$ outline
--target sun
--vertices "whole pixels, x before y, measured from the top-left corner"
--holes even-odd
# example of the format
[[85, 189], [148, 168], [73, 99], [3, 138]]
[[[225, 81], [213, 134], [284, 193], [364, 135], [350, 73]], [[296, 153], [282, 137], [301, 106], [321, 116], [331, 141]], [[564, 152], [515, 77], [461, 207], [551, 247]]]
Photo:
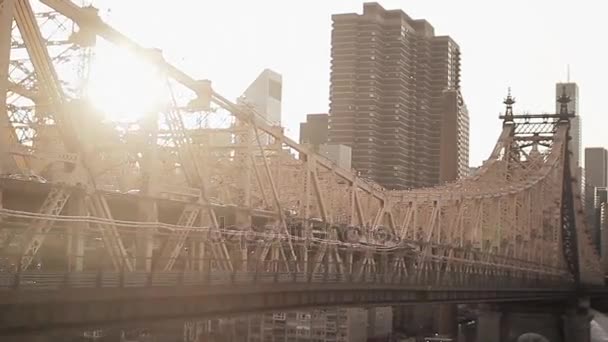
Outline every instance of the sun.
[[148, 63], [114, 46], [99, 43], [95, 50], [95, 54], [91, 61], [89, 77], [87, 87], [87, 97], [94, 107], [104, 113], [106, 119], [111, 121], [128, 122], [134, 122], [152, 112], [158, 112], [162, 106], [168, 102], [169, 96], [167, 82], [161, 75], [158, 69]]

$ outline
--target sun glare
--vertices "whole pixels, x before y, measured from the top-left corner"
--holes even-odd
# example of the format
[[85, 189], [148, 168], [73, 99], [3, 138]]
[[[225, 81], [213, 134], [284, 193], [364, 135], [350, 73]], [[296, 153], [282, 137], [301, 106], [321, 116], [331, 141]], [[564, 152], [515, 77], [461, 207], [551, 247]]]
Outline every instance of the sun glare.
[[169, 97], [167, 85], [156, 68], [115, 47], [107, 45], [97, 45], [95, 56], [91, 62], [89, 81], [87, 89], [87, 95], [93, 106], [104, 113], [106, 119], [113, 121], [128, 122], [133, 122], [150, 112], [157, 111], [161, 108], [162, 104], [167, 102]]

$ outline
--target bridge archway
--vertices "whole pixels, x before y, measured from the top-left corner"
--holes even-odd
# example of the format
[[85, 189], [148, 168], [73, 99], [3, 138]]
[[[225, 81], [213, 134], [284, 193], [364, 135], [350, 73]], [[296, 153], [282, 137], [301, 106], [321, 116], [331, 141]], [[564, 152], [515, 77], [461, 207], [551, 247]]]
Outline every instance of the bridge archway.
[[535, 333], [524, 333], [517, 338], [516, 342], [552, 342], [542, 335]]

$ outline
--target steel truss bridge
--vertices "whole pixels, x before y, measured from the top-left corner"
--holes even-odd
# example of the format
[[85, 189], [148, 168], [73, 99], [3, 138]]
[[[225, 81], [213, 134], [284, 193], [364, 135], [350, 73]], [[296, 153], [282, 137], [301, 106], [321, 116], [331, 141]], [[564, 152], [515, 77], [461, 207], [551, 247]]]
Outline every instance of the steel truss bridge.
[[[165, 60], [159, 50], [144, 48], [104, 22], [93, 7], [80, 7], [67, 0], [0, 0], [0, 101], [5, 103], [0, 112], [0, 327], [5, 331], [120, 321], [258, 311], [331, 305], [387, 304], [405, 302], [455, 302], [560, 299], [601, 290], [605, 278], [584, 221], [579, 184], [570, 161], [569, 134], [571, 115], [565, 109], [554, 115], [514, 115], [512, 97], [507, 97], [502, 131], [489, 158], [473, 176], [434, 188], [392, 192], [314, 153], [285, 136], [281, 127], [271, 126], [247, 103], [235, 104], [213, 90], [208, 80], [197, 80]], [[117, 45], [158, 69], [172, 95], [165, 104], [127, 128], [108, 122], [87, 102], [84, 87], [98, 38]], [[560, 97], [563, 109], [569, 99]]]

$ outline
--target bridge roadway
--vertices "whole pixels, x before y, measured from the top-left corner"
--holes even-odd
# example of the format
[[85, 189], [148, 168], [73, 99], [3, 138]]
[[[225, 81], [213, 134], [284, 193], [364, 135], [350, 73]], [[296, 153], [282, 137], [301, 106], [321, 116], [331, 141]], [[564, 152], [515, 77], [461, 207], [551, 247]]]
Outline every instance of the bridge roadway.
[[[536, 279], [519, 277], [446, 274], [439, 280], [432, 273], [415, 277], [398, 277], [378, 274], [356, 277], [330, 273], [309, 275], [303, 273], [243, 272], [214, 272], [205, 274], [200, 272], [161, 272], [157, 273], [135, 272], [81, 272], [61, 273], [31, 272], [0, 274], [0, 335], [26, 333], [49, 330], [109, 326], [127, 322], [144, 322], [183, 318], [205, 318], [226, 315], [317, 307], [394, 305], [416, 303], [477, 303], [535, 301], [565, 301], [581, 293], [561, 280]], [[588, 289], [587, 294], [594, 297], [603, 293], [601, 289]]]

